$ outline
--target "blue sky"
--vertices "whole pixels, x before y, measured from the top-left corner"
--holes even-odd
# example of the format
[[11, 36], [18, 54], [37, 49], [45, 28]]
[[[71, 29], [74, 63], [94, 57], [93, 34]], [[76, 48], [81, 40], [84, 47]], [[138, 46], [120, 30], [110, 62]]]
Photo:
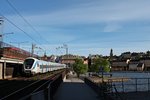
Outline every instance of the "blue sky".
[[[150, 5], [150, 0], [9, 0], [11, 3], [21, 14], [38, 32], [38, 34], [26, 23], [24, 21], [11, 7], [6, 0], [1, 0], [0, 7], [0, 13], [2, 14], [19, 27], [30, 35], [34, 40], [31, 39], [25, 34], [16, 28], [12, 25], [5, 19], [3, 33], [15, 32], [11, 35], [4, 35], [4, 41], [8, 43], [13, 42], [21, 42], [28, 41], [28, 43], [24, 43], [20, 44], [20, 47], [27, 50], [31, 50], [31, 44], [34, 43], [38, 46], [42, 48], [46, 51], [48, 55], [54, 54], [58, 55], [65, 54], [65, 49], [56, 50], [56, 48], [63, 45], [63, 44], [67, 44], [69, 49], [69, 53], [78, 55], [82, 55], [87, 56], [90, 54], [96, 54], [109, 55], [111, 47], [113, 50], [115, 55], [119, 55], [123, 52], [129, 51], [134, 52], [145, 52], [150, 49]], [[43, 51], [39, 50], [34, 51], [39, 54], [43, 54]], [[16, 43], [10, 43], [13, 45], [18, 46]]]

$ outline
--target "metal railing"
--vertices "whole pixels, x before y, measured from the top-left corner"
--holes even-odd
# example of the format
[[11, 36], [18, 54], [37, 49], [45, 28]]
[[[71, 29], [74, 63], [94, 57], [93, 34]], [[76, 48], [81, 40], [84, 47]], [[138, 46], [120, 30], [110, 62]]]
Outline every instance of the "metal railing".
[[101, 84], [103, 83], [99, 84], [98, 84], [94, 82], [93, 82], [90, 80], [86, 78], [85, 77], [84, 81], [87, 85], [91, 87], [96, 93], [98, 93], [99, 96], [100, 94], [100, 98], [104, 100], [117, 100], [117, 99], [112, 97], [111, 94], [111, 86], [105, 83]]
[[[113, 79], [109, 79], [109, 83], [113, 85], [115, 85], [116, 89], [117, 87], [118, 92], [133, 92], [146, 91], [150, 91], [150, 78], [132, 78], [128, 79], [124, 78], [120, 78], [121, 81], [119, 82], [113, 82]], [[113, 91], [115, 91], [114, 89]]]
[[50, 83], [47, 87], [47, 88], [44, 89], [30, 94], [26, 96], [19, 100], [53, 100], [53, 97], [55, 93], [57, 90], [57, 89], [62, 82], [63, 82], [62, 77], [62, 75], [60, 75], [60, 76], [56, 78], [51, 82]]
[[109, 79], [109, 80], [106, 84], [105, 81], [102, 85], [102, 83], [96, 83], [86, 78], [85, 79], [85, 83], [88, 85], [100, 95], [100, 97], [101, 97], [105, 100], [127, 100], [126, 97], [123, 96], [122, 93], [135, 92], [142, 92], [140, 91], [149, 92], [150, 90], [150, 78], [129, 78], [131, 79], [127, 78], [118, 78], [119, 82], [114, 82], [114, 80], [113, 79]]

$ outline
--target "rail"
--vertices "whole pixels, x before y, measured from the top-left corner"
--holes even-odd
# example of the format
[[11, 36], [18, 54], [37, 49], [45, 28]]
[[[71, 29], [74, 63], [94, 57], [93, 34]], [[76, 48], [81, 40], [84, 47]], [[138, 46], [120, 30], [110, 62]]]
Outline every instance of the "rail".
[[28, 93], [32, 91], [33, 87], [37, 86], [37, 84], [42, 84], [43, 82], [42, 81], [44, 80], [39, 80], [30, 84], [25, 87], [18, 90], [0, 99], [3, 100], [9, 100], [13, 99], [20, 98], [26, 94], [28, 94], [24, 92], [28, 92]]

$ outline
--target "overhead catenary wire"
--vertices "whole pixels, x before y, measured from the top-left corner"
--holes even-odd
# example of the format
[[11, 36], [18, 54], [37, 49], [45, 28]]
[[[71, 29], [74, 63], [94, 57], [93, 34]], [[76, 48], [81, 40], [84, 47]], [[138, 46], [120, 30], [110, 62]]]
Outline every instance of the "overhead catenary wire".
[[12, 3], [8, 0], [6, 0], [7, 2], [12, 8], [24, 21], [33, 31], [39, 35], [39, 37], [43, 39], [43, 41], [44, 39], [46, 43], [49, 43], [49, 41], [48, 41], [35, 29], [23, 16]]
[[37, 40], [36, 40], [26, 32], [18, 26], [11, 21], [1, 13], [0, 14], [3, 18], [4, 18], [11, 24], [21, 31], [31, 39], [37, 43], [39, 44]]
[[42, 45], [40, 43], [31, 36], [25, 31], [15, 24], [6, 17], [0, 12], [0, 15], [8, 21], [8, 22], [21, 31], [26, 35], [32, 40], [36, 43]]

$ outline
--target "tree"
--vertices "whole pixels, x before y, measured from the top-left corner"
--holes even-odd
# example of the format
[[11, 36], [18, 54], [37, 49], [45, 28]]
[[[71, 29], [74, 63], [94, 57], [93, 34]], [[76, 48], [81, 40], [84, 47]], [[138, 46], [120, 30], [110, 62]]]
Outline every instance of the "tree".
[[146, 53], [146, 54], [149, 58], [150, 55], [150, 53], [149, 49]]
[[90, 68], [92, 72], [99, 72], [101, 66], [102, 67], [103, 67], [104, 72], [109, 72], [110, 70], [110, 64], [108, 60], [101, 58], [95, 58], [97, 59], [93, 59], [92, 63], [94, 63], [90, 66], [92, 67]]
[[81, 74], [83, 74], [87, 72], [88, 71], [88, 67], [84, 64], [83, 63], [82, 59], [75, 59], [75, 63], [73, 65], [73, 69], [76, 73], [78, 78], [80, 75]]

